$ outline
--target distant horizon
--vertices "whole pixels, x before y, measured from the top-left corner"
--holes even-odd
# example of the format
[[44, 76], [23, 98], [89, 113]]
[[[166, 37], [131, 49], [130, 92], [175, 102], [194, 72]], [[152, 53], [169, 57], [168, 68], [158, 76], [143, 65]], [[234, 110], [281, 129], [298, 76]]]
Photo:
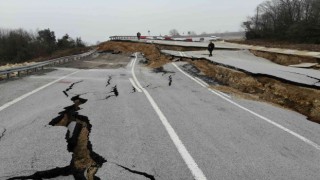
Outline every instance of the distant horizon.
[[0, 9], [0, 20], [2, 23], [1, 28], [14, 29], [21, 28], [28, 31], [34, 31], [48, 28], [55, 33], [56, 37], [61, 37], [65, 34], [69, 34], [72, 38], [81, 37], [83, 41], [94, 44], [98, 41], [102, 42], [108, 40], [109, 36], [118, 35], [135, 35], [138, 31], [143, 35], [148, 35], [148, 30], [152, 36], [167, 35], [171, 29], [177, 29], [181, 35], [185, 34], [189, 31], [193, 31], [199, 34], [206, 32], [211, 34], [216, 33], [233, 32], [242, 31], [241, 24], [249, 16], [253, 15], [257, 6], [265, 0], [248, 0], [244, 2], [236, 0], [225, 1], [221, 2], [217, 0], [200, 0], [195, 2], [190, 0], [179, 0], [175, 1], [165, 0], [160, 1], [158, 0], [140, 0], [139, 2], [126, 0], [113, 1], [103, 0], [97, 0], [94, 2], [90, 2], [83, 0], [72, 0], [66, 1], [58, 0], [54, 1], [44, 0], [30, 0], [26, 1], [16, 0], [4, 1], [6, 0], [0, 0], [1, 4]]

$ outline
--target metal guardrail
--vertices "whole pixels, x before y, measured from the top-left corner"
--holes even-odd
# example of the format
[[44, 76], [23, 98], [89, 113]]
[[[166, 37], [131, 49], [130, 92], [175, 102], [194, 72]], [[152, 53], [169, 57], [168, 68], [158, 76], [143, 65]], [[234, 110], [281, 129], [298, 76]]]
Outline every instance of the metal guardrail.
[[110, 36], [110, 38], [109, 36], [110, 40], [130, 40], [137, 39], [137, 36]]
[[63, 63], [67, 62], [81, 59], [89, 56], [98, 50], [95, 49], [85, 53], [76, 55], [62, 57], [46, 61], [37, 63], [31, 65], [20, 67], [11, 68], [2, 70], [0, 70], [0, 75], [6, 74], [8, 79], [10, 78], [10, 74], [16, 72], [18, 72], [18, 77], [20, 77], [22, 71], [26, 71], [27, 73], [28, 74], [30, 70], [36, 72], [39, 68], [43, 69], [46, 66], [54, 66], [54, 65]]

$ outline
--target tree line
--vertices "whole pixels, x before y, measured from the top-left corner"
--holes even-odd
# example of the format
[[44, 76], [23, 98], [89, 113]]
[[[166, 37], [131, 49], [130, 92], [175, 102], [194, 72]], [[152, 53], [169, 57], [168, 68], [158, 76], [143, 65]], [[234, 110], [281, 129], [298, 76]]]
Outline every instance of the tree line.
[[255, 16], [249, 17], [247, 21], [243, 22], [243, 26], [246, 31], [246, 39], [267, 39], [282, 40], [294, 42], [305, 43], [313, 43], [320, 44], [320, 0], [270, 0], [264, 2], [257, 7]]
[[44, 57], [52, 55], [55, 51], [64, 50], [72, 48], [85, 47], [85, 43], [84, 43], [79, 36], [75, 39], [71, 38], [67, 33], [62, 37], [60, 39], [56, 39], [55, 33], [49, 29], [45, 29], [34, 32], [29, 32], [22, 29], [17, 29], [13, 30], [7, 29], [0, 29], [0, 62], [9, 62], [13, 63], [18, 62], [24, 62], [24, 61], [40, 57]]

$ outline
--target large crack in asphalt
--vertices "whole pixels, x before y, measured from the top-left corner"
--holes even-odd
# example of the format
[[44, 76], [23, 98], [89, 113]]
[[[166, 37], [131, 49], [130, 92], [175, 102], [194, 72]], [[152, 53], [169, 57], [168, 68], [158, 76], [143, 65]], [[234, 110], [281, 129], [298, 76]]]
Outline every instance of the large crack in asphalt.
[[135, 93], [136, 91], [136, 89], [133, 85], [132, 88], [132, 92], [130, 93]]
[[108, 76], [108, 78], [106, 86], [107, 87], [111, 84], [112, 76]]
[[188, 63], [181, 66], [181, 68], [185, 71], [192, 75], [193, 76], [198, 78], [202, 80], [210, 85], [219, 85], [219, 82], [218, 82], [214, 79], [210, 77], [206, 76], [208, 75], [203, 75], [201, 71], [195, 66], [191, 64]]
[[105, 99], [109, 99], [110, 97], [115, 96], [115, 97], [119, 96], [119, 92], [117, 88], [117, 85], [115, 85], [109, 93], [106, 94], [108, 94], [113, 93], [111, 95], [107, 95], [105, 98]]
[[161, 67], [155, 68], [152, 70], [154, 73], [162, 73], [162, 76], [166, 74], [170, 74], [168, 73], [172, 74], [176, 74], [175, 73], [174, 71], [169, 71], [164, 69], [162, 65]]
[[48, 179], [63, 176], [67, 176], [71, 175], [77, 180], [99, 180], [100, 178], [95, 175], [98, 170], [106, 161], [104, 158], [93, 151], [91, 141], [90, 143], [89, 137], [92, 127], [92, 126], [88, 117], [79, 114], [77, 110], [80, 110], [80, 105], [86, 103], [88, 99], [83, 99], [78, 95], [71, 98], [74, 104], [70, 106], [65, 107], [64, 111], [60, 112], [58, 116], [50, 121], [49, 125], [56, 126], [63, 126], [68, 128], [66, 135], [67, 146], [67, 150], [72, 153], [72, 158], [69, 166], [63, 167], [57, 167], [53, 169], [44, 171], [39, 171], [29, 176], [22, 176], [9, 178], [9, 180], [20, 179], [41, 179], [45, 178]]
[[313, 85], [317, 85], [315, 84], [320, 83], [320, 79], [315, 77], [314, 77], [304, 74], [296, 72], [288, 71], [284, 71], [282, 72], [286, 72], [294, 74], [302, 75], [308, 77], [308, 78], [316, 80], [318, 82], [313, 83]]
[[0, 136], [0, 142], [1, 140], [4, 136], [6, 132], [6, 128], [1, 128], [3, 129]]
[[69, 94], [67, 92], [73, 89], [73, 86], [76, 84], [83, 82], [83, 80], [82, 80], [75, 82], [71, 84], [68, 88], [63, 91], [63, 93], [67, 96], [65, 97], [69, 97]]
[[172, 84], [172, 75], [170, 75], [169, 78], [169, 84], [167, 85], [171, 86]]
[[130, 169], [127, 167], [114, 163], [116, 165], [134, 174], [142, 175], [143, 176], [151, 180], [155, 180], [155, 177], [153, 175], [147, 174], [147, 173], [134, 170]]

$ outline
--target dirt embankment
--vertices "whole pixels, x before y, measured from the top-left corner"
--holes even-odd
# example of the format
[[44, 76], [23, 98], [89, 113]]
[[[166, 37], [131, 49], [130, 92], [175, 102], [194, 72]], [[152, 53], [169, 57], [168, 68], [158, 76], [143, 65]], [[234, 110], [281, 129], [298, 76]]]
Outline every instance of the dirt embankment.
[[305, 56], [297, 56], [293, 55], [281, 54], [277, 53], [260, 51], [254, 50], [250, 50], [250, 52], [259, 57], [261, 57], [270, 60], [275, 63], [282, 65], [286, 65], [284, 66], [290, 65], [304, 63], [320, 63], [320, 59], [318, 58], [311, 57]]
[[[303, 63], [320, 63], [320, 59], [318, 58], [306, 56], [300, 55], [302, 56], [292, 55], [282, 54], [278, 53], [268, 52], [256, 50], [250, 50], [250, 52], [259, 57], [265, 58], [270, 60], [278, 64], [287, 66], [288, 65], [298, 64]], [[297, 50], [302, 50], [320, 52], [320, 44], [294, 44], [287, 42], [272, 41], [256, 40], [230, 40], [226, 41], [229, 42], [248, 45], [261, 46], [269, 48], [279, 48]], [[318, 65], [315, 69], [319, 69]]]
[[[198, 60], [196, 61], [186, 60], [195, 66], [207, 76], [218, 82], [224, 86], [216, 86], [213, 88], [220, 88], [221, 91], [235, 93], [241, 93], [242, 97], [250, 97], [254, 96], [257, 99], [270, 102], [296, 111], [307, 116], [312, 121], [320, 123], [320, 90], [310, 88], [300, 87], [289, 82], [282, 82], [263, 75], [259, 76], [256, 76], [218, 65], [212, 63], [207, 60]], [[159, 67], [171, 61], [169, 56], [161, 55], [159, 48], [152, 44], [148, 44], [124, 42], [107, 42], [100, 45], [100, 50], [113, 50], [125, 52], [144, 52], [151, 68]], [[179, 48], [175, 49], [179, 51]]]
[[320, 52], [320, 44], [297, 44], [289, 42], [281, 41], [263, 40], [227, 40], [227, 42], [229, 42], [241, 44], [258, 46], [262, 46], [270, 48], [281, 48], [285, 49], [302, 50], [311, 51]]
[[197, 61], [190, 61], [190, 63], [194, 65], [201, 71], [208, 76], [214, 79], [223, 85], [229, 87], [219, 87], [221, 91], [234, 93], [236, 91], [232, 90], [232, 89], [255, 96], [262, 100], [280, 105], [281, 106], [292, 109], [298, 112], [307, 116], [312, 121], [320, 123], [320, 90], [296, 86], [289, 83], [285, 83], [268, 77], [260, 76], [254, 76], [235, 70], [227, 68], [222, 66], [216, 65], [206, 60], [199, 60]]
[[123, 42], [109, 41], [99, 45], [99, 47], [98, 52], [99, 50], [108, 51], [118, 51], [122, 52], [131, 53], [140, 52], [144, 54], [148, 61], [148, 66], [155, 68], [161, 67], [162, 65], [167, 63], [170, 62], [169, 58], [161, 54], [159, 47], [153, 44], [136, 43], [132, 42]]

